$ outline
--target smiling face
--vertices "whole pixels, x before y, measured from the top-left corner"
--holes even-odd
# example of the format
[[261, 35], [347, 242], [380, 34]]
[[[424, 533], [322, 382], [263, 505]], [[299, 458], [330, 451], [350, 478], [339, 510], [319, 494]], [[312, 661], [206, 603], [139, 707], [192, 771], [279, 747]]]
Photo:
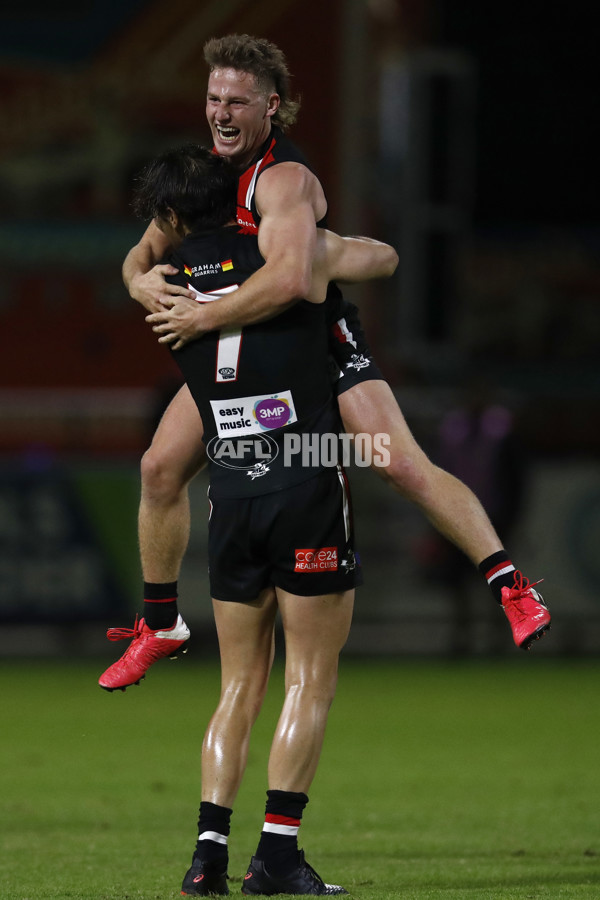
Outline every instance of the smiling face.
[[259, 147], [269, 135], [271, 128], [271, 118], [275, 113], [279, 105], [279, 95], [274, 92], [268, 93], [259, 86], [253, 74], [229, 68], [211, 70], [208, 83], [206, 113], [216, 151], [221, 156], [229, 157], [238, 167], [242, 168], [249, 164]]

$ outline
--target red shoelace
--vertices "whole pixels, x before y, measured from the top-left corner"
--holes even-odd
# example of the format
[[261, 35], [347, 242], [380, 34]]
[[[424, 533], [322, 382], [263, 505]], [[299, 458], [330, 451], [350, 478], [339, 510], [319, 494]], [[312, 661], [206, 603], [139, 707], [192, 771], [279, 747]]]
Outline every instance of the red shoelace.
[[138, 616], [136, 615], [134, 626], [132, 629], [126, 628], [112, 628], [107, 631], [107, 638], [112, 641], [116, 641], [129, 638], [138, 638], [142, 633], [141, 623], [138, 623]]

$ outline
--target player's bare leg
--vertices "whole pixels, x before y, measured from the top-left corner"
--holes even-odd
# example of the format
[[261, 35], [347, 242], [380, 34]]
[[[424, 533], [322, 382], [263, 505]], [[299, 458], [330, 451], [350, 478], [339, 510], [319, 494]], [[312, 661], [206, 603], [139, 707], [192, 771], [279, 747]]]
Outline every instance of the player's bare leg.
[[124, 690], [131, 685], [140, 683], [150, 666], [167, 656], [172, 658], [185, 651], [190, 632], [178, 611], [176, 585], [182, 560], [189, 540], [190, 520], [188, 485], [205, 462], [205, 450], [201, 439], [203, 429], [200, 415], [188, 389], [185, 385], [173, 399], [162, 417], [150, 447], [142, 459], [142, 488], [139, 512], [139, 542], [144, 584], [144, 617], [135, 621], [133, 628], [110, 628], [106, 635], [112, 640], [131, 639], [125, 653], [100, 676], [99, 685], [107, 690]]
[[202, 800], [228, 807], [233, 805], [245, 769], [251, 729], [260, 710], [267, 687], [274, 651], [273, 628], [277, 607], [274, 589], [268, 588], [253, 602], [241, 603], [213, 600], [213, 605], [221, 658], [221, 693], [219, 703], [205, 734], [202, 751]]
[[182, 560], [188, 544], [190, 529], [190, 515], [188, 489], [189, 484], [206, 462], [206, 452], [202, 442], [203, 426], [197, 407], [185, 384], [174, 397], [162, 417], [149, 448], [142, 458], [141, 469], [142, 483], [138, 522], [140, 556], [144, 581], [156, 583], [174, 582], [178, 578]]
[[277, 588], [278, 601], [283, 623], [286, 643], [285, 700], [271, 747], [268, 771], [269, 787], [264, 826], [256, 853], [251, 862], [242, 887], [242, 894], [296, 894], [329, 895], [347, 893], [340, 885], [326, 884], [305, 860], [303, 852], [298, 849], [297, 834], [303, 810], [308, 801], [307, 792], [313, 780], [321, 752], [329, 710], [336, 691], [339, 654], [349, 634], [355, 591], [312, 597], [295, 596]]
[[274, 653], [273, 626], [277, 607], [274, 589], [268, 587], [255, 602], [240, 603], [212, 600], [221, 654], [221, 693], [219, 703], [205, 734], [202, 750], [202, 797], [198, 827], [198, 839], [190, 867], [184, 876], [181, 893], [187, 895], [228, 894], [227, 877], [228, 854], [227, 846], [232, 808], [246, 765], [251, 730], [261, 707], [268, 683]]
[[387, 382], [379, 380], [372, 380], [357, 385], [341, 394], [338, 399], [345, 430], [351, 434], [365, 433], [389, 435], [390, 463], [385, 467], [373, 465], [373, 470], [382, 478], [388, 482], [404, 497], [418, 506], [437, 530], [467, 555], [475, 565], [502, 548], [502, 544], [479, 500], [463, 482], [433, 464], [414, 438]]
[[389, 435], [389, 466], [371, 466], [377, 474], [392, 485], [402, 496], [416, 504], [435, 528], [469, 558], [486, 579], [496, 600], [501, 604], [509, 621], [516, 646], [526, 649], [549, 629], [551, 618], [541, 596], [512, 564], [484, 508], [470, 488], [454, 476], [433, 464], [415, 440], [388, 384], [381, 380], [372, 380], [357, 385], [341, 394], [338, 399], [345, 430], [351, 434]]
[[347, 639], [351, 623], [355, 591], [312, 597], [303, 597], [290, 594], [278, 588], [277, 597], [284, 629], [286, 649], [285, 682], [285, 699], [272, 744], [268, 768], [269, 789], [307, 793], [312, 782], [318, 763], [324, 737], [328, 714], [336, 691], [339, 654]]

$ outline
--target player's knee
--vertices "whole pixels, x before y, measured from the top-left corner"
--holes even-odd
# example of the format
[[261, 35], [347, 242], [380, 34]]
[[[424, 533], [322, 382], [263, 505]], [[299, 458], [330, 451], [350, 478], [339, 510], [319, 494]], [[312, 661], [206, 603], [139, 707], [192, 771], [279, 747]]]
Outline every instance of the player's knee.
[[433, 466], [425, 456], [417, 459], [404, 455], [391, 452], [388, 465], [378, 467], [377, 472], [386, 482], [407, 499], [416, 502], [422, 500], [428, 492], [430, 484], [430, 474]]
[[252, 724], [255, 722], [262, 707], [266, 694], [268, 682], [268, 673], [265, 678], [259, 667], [255, 673], [231, 678], [223, 687], [223, 697], [227, 706], [233, 706], [235, 710], [234, 714], [244, 718]]
[[255, 722], [261, 710], [266, 694], [266, 683], [263, 685], [256, 685], [253, 691], [251, 691], [246, 700], [246, 708], [249, 712], [251, 723]]
[[186, 485], [178, 471], [173, 465], [171, 460], [152, 446], [144, 454], [141, 461], [141, 471], [142, 491], [145, 497], [160, 502], [175, 502]]
[[307, 703], [313, 704], [322, 708], [329, 709], [335, 697], [337, 686], [337, 668], [327, 667], [325, 671], [314, 668], [310, 673], [305, 673], [299, 677], [289, 679], [285, 694], [294, 696], [300, 704]]

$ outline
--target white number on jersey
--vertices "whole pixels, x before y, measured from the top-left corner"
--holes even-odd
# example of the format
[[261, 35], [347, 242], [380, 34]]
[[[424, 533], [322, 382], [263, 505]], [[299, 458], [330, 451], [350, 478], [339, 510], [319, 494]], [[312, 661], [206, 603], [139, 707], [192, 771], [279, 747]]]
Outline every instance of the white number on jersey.
[[[224, 328], [220, 330], [218, 340], [215, 378], [215, 382], [235, 381], [237, 377], [242, 339], [242, 328]], [[200, 303], [211, 302], [236, 291], [240, 285], [235, 284], [212, 292], [203, 293], [195, 289], [191, 284], [186, 285], [195, 295], [196, 300]]]

